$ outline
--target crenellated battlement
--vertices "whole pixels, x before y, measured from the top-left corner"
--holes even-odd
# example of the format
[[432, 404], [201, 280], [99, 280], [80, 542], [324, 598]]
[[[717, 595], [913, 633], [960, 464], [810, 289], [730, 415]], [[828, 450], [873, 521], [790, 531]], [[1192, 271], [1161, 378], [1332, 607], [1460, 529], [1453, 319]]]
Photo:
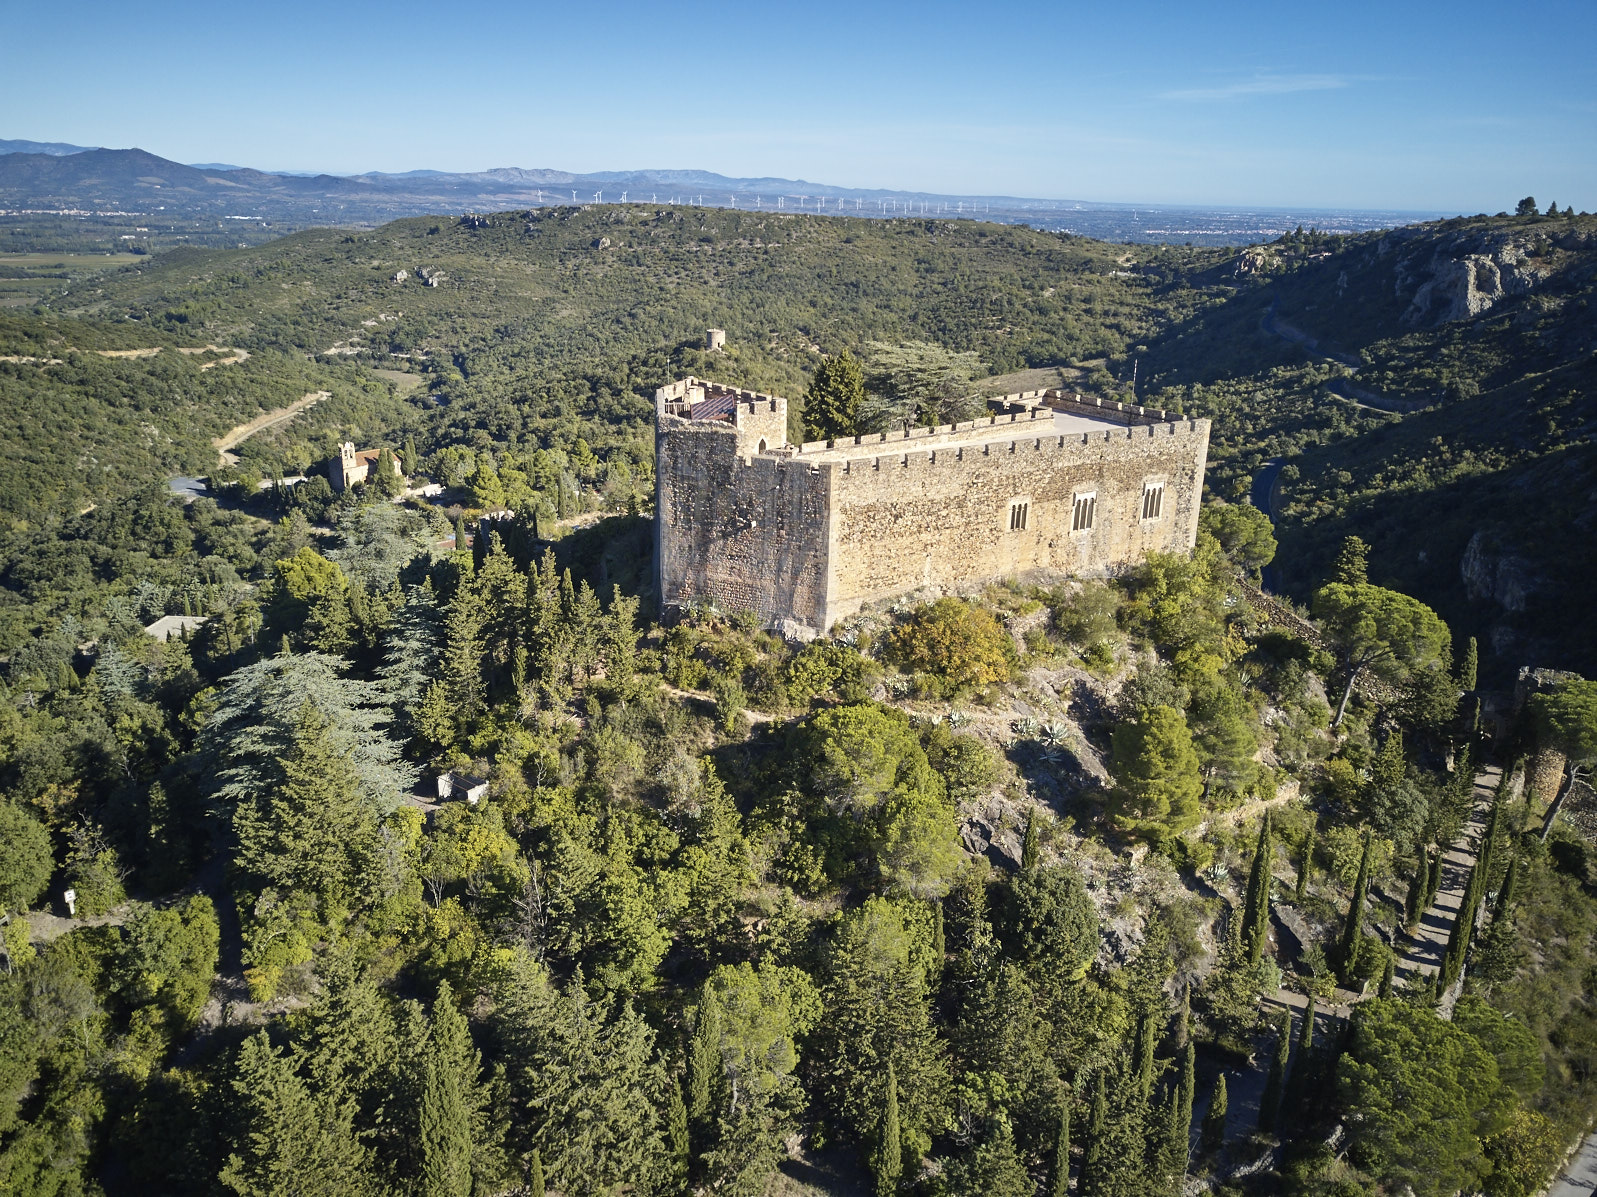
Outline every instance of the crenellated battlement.
[[1038, 570], [1083, 575], [1116, 571], [1154, 551], [1186, 551], [1194, 543], [1211, 424], [1206, 420], [1054, 390], [1018, 392], [992, 401], [999, 410], [981, 420], [788, 445], [785, 399], [689, 378], [657, 391], [657, 526], [660, 593], [667, 608], [702, 600], [756, 611], [767, 625], [823, 631], [863, 604], [932, 585], [958, 586]]

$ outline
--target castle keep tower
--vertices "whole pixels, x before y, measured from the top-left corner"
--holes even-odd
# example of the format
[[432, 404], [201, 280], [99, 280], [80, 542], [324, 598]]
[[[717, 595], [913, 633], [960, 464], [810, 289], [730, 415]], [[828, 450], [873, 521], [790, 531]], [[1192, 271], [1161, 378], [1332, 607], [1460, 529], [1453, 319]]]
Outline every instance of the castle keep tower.
[[1151, 551], [1189, 551], [1195, 540], [1210, 425], [1130, 405], [1081, 400], [1057, 391], [1030, 391], [994, 401], [999, 414], [969, 423], [792, 445], [786, 440], [787, 400], [688, 377], [656, 392], [656, 570], [662, 604], [668, 611], [699, 602], [756, 612], [764, 624], [800, 636], [819, 634], [864, 605], [930, 585], [956, 587], [1037, 571], [1103, 576], [1134, 564]]

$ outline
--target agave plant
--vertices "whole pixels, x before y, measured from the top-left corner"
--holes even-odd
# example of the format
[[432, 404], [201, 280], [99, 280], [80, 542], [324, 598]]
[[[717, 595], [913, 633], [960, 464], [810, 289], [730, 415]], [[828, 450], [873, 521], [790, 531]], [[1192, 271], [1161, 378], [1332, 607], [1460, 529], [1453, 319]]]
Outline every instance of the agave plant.
[[1052, 720], [1043, 724], [1041, 728], [1041, 740], [1050, 748], [1060, 748], [1068, 741], [1068, 726], [1060, 721]]
[[971, 717], [968, 712], [962, 711], [953, 711], [948, 716], [948, 722], [951, 727], [956, 729], [961, 728], [967, 725], [971, 722]]
[[1030, 716], [1011, 722], [1011, 731], [1019, 737], [1028, 739], [1037, 738], [1039, 731], [1038, 721]]

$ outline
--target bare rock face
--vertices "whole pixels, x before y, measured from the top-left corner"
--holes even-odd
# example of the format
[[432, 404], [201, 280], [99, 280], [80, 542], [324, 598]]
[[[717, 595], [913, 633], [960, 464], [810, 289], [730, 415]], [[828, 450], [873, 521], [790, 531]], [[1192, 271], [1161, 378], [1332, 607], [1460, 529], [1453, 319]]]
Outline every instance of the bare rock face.
[[[1471, 233], [1443, 240], [1439, 245], [1416, 246], [1413, 253], [1398, 258], [1396, 292], [1399, 299], [1413, 291], [1408, 306], [1400, 320], [1408, 326], [1432, 326], [1471, 318], [1488, 311], [1506, 297], [1532, 291], [1543, 279], [1542, 268], [1528, 256], [1523, 234], [1499, 230]], [[1383, 239], [1379, 253], [1402, 252], [1408, 237], [1401, 229]]]
[[1474, 533], [1461, 559], [1460, 571], [1467, 595], [1473, 600], [1484, 600], [1494, 602], [1505, 610], [1518, 613], [1526, 610], [1528, 600], [1541, 586], [1527, 559], [1502, 549], [1485, 530]]

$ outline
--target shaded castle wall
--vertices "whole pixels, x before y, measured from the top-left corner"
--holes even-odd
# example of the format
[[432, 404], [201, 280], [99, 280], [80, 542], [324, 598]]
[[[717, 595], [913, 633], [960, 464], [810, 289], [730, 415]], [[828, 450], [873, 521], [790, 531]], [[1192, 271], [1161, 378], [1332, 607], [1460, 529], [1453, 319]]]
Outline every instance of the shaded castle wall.
[[656, 560], [661, 603], [668, 609], [706, 600], [726, 610], [752, 609], [766, 625], [792, 619], [816, 628], [826, 627], [826, 548], [832, 467], [794, 463], [778, 457], [739, 456], [746, 435], [723, 422], [688, 420], [662, 412], [657, 419], [656, 452], [657, 503]]
[[[1042, 569], [1085, 575], [1106, 573], [1139, 560], [1150, 551], [1186, 551], [1194, 544], [1210, 423], [1198, 420], [1062, 435], [1051, 433], [971, 445], [906, 449], [837, 464], [829, 542], [829, 599], [823, 628], [869, 603], [927, 585], [953, 586]], [[1090, 532], [1071, 532], [1075, 495], [1096, 491], [1095, 521]], [[1165, 483], [1161, 517], [1147, 522], [1140, 518], [1144, 483]], [[1029, 503], [1026, 529], [1010, 530], [1010, 508], [1015, 500]]]

